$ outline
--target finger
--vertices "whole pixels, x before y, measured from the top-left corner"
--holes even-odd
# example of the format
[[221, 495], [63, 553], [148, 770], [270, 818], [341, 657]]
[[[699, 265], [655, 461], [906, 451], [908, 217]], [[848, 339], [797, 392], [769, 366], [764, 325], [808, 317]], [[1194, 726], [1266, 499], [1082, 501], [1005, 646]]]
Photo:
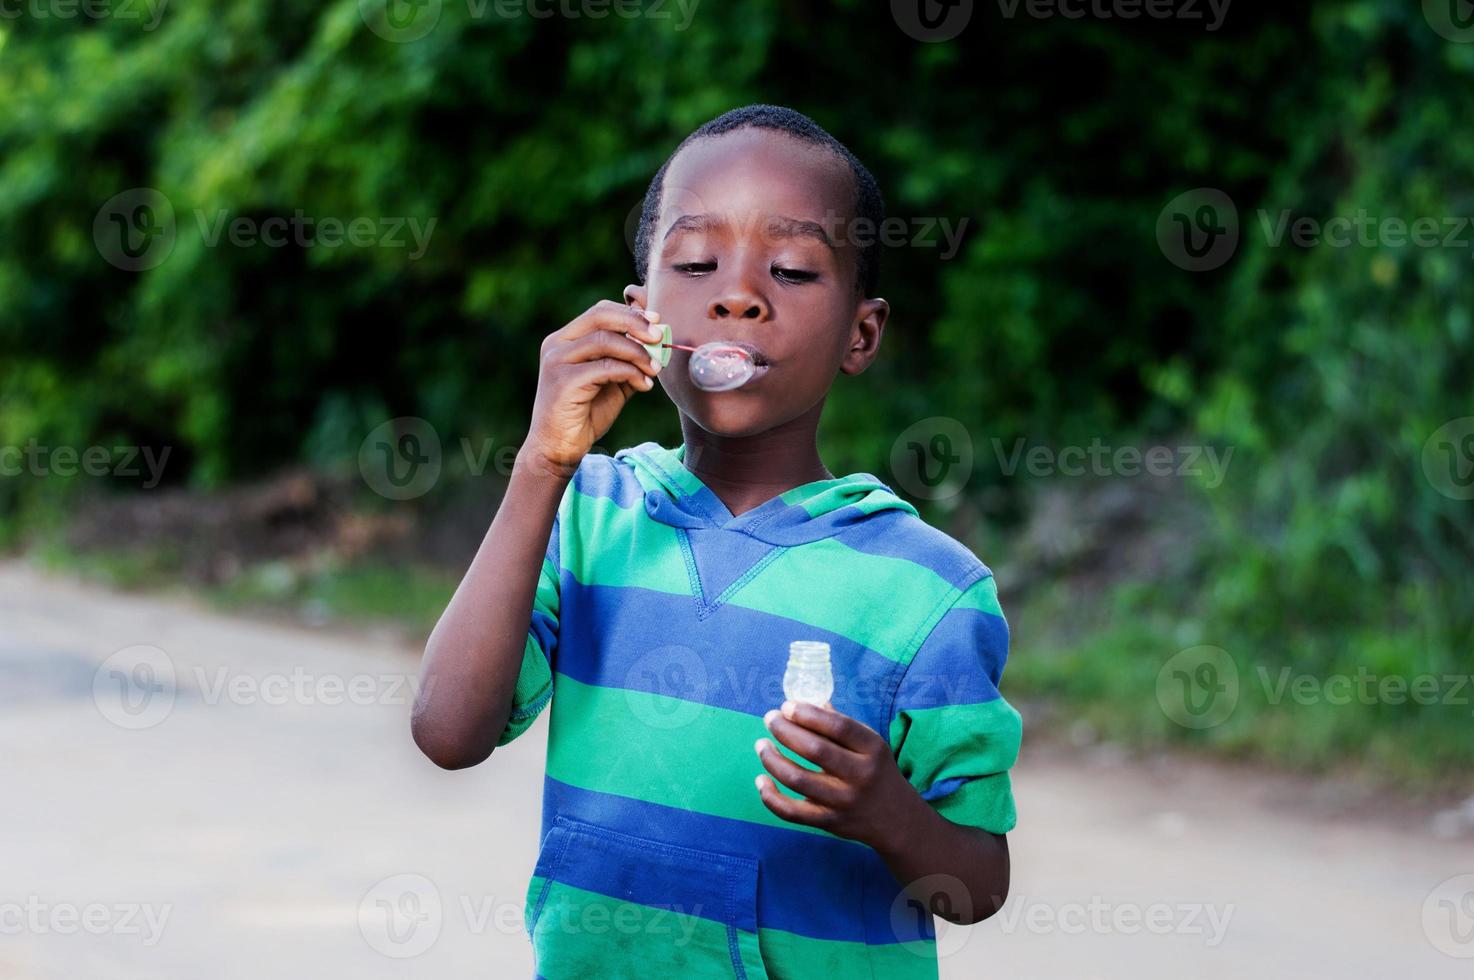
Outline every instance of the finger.
[[769, 810], [781, 818], [790, 822], [821, 828], [832, 825], [833, 812], [815, 803], [805, 800], [797, 800], [783, 794], [779, 791], [771, 778], [765, 775], [758, 775], [755, 780], [762, 801]]
[[663, 336], [663, 330], [654, 324], [645, 313], [631, 306], [611, 300], [601, 300], [563, 327], [549, 335], [544, 342], [545, 347], [565, 344], [601, 329], [634, 334], [644, 341], [653, 341]]
[[864, 752], [873, 747], [874, 740], [880, 736], [875, 731], [862, 723], [833, 709], [831, 705], [821, 707], [803, 702], [785, 701], [781, 710], [782, 716], [803, 727], [823, 735], [834, 742], [855, 752]]
[[545, 358], [556, 363], [577, 363], [604, 357], [617, 357], [637, 365], [646, 373], [653, 376], [659, 373], [660, 367], [643, 345], [627, 336], [607, 330], [599, 330], [568, 343], [551, 347], [545, 353]]
[[844, 804], [846, 800], [847, 786], [833, 776], [822, 772], [815, 772], [798, 765], [787, 758], [767, 739], [758, 739], [754, 747], [763, 765], [774, 778], [788, 788], [813, 801], [832, 807]]
[[838, 744], [823, 735], [784, 718], [778, 710], [773, 710], [764, 715], [764, 722], [773, 737], [801, 757], [817, 765], [825, 771], [845, 779], [854, 773], [858, 758]]
[[569, 382], [576, 387], [594, 391], [611, 382], [624, 382], [643, 391], [649, 391], [655, 386], [655, 380], [637, 366], [627, 361], [611, 357], [606, 357], [595, 361], [583, 362], [569, 366]]

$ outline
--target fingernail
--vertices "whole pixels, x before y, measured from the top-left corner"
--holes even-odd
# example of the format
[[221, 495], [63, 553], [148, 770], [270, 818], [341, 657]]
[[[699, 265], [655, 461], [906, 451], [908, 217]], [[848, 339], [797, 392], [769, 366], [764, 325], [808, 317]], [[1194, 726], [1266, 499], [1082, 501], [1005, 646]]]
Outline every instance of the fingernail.
[[663, 366], [660, 363], [656, 358], [652, 357], [650, 362], [653, 370], [658, 374]]
[[763, 787], [763, 778], [760, 774], [759, 776], [755, 777], [754, 783], [758, 790], [761, 790]]
[[754, 749], [757, 755], [761, 757], [766, 743], [766, 739], [758, 738], [754, 744]]
[[764, 716], [764, 722], [766, 726], [770, 727], [779, 713], [776, 709], [768, 711]]
[[792, 721], [797, 707], [794, 701], [785, 701], [782, 706], [782, 715]]
[[659, 321], [661, 315], [656, 312], [649, 310], [641, 310], [640, 313], [647, 321], [653, 324]]

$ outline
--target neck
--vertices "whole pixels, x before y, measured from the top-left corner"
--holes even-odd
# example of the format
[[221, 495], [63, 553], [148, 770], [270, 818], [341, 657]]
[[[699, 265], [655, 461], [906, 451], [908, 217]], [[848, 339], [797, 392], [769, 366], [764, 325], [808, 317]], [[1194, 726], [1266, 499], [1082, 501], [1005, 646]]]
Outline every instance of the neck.
[[682, 412], [680, 420], [685, 447], [684, 462], [687, 468], [712, 490], [735, 517], [791, 489], [807, 483], [834, 478], [824, 465], [817, 449], [817, 425], [823, 403], [822, 399], [809, 412], [771, 429], [751, 436], [729, 437], [713, 434], [703, 429]]

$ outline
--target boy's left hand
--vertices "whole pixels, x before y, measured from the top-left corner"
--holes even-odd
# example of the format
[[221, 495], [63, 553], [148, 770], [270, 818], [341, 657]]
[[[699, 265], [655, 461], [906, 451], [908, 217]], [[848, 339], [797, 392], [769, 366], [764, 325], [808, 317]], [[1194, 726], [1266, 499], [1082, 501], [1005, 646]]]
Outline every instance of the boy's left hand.
[[[921, 798], [900, 772], [886, 740], [868, 726], [828, 707], [789, 701], [779, 710], [769, 711], [763, 720], [772, 736], [801, 757], [822, 768], [822, 773], [807, 769], [784, 757], [767, 738], [756, 740], [755, 749], [771, 777], [760, 775], [755, 780], [763, 802], [773, 813], [790, 822], [811, 826], [882, 849], [889, 832], [897, 827], [897, 816]], [[778, 791], [773, 778], [806, 799], [794, 799]]]

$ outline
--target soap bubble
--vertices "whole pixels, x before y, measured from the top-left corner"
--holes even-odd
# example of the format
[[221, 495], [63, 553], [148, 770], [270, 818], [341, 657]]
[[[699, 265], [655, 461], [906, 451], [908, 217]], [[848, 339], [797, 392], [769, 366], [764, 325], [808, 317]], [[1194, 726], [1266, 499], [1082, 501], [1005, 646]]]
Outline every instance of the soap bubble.
[[765, 371], [768, 366], [756, 363], [754, 350], [740, 342], [714, 341], [698, 347], [690, 356], [688, 370], [693, 383], [698, 387], [710, 391], [724, 391], [737, 388]]

